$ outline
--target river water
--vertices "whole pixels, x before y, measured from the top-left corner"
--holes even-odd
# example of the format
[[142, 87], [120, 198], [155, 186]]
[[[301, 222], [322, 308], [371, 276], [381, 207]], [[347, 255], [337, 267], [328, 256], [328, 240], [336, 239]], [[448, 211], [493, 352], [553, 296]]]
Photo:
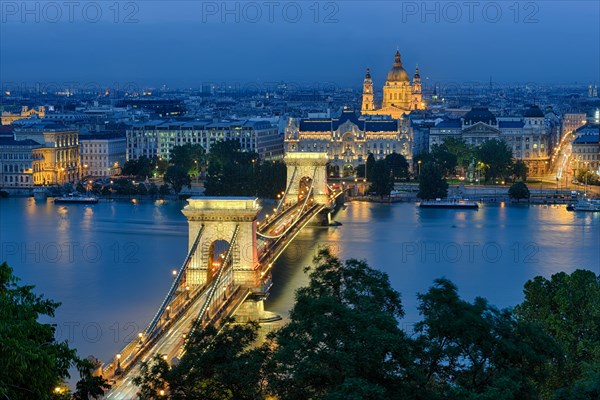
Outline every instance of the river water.
[[[412, 203], [380, 204], [354, 202], [339, 211], [335, 218], [342, 225], [333, 227], [306, 227], [278, 260], [273, 273], [274, 284], [265, 308], [285, 316], [293, 303], [294, 290], [308, 282], [303, 271], [321, 246], [328, 246], [342, 258], [360, 258], [389, 275], [392, 286], [401, 293], [406, 313], [402, 326], [409, 331], [418, 318], [416, 294], [427, 290], [437, 277], [446, 277], [456, 283], [463, 297], [470, 299], [481, 295], [502, 308], [521, 302], [523, 283], [537, 275], [549, 276], [555, 272], [587, 268], [600, 274], [600, 214], [566, 212], [565, 206], [486, 205], [478, 210], [419, 209]], [[181, 202], [102, 202], [95, 205], [57, 205], [28, 198], [0, 199], [0, 261], [7, 260], [24, 284], [34, 284], [38, 292], [62, 303], [53, 322], [57, 323], [57, 336], [78, 349], [80, 356], [94, 355], [102, 360], [108, 359], [145, 327], [163, 299], [171, 283], [171, 271], [180, 266], [187, 252], [187, 222], [180, 210], [185, 204]]]

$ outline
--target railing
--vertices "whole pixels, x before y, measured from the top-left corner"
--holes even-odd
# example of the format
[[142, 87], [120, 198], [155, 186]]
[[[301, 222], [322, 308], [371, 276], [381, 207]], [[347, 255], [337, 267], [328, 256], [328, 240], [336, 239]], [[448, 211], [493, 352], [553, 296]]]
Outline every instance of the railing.
[[192, 246], [187, 256], [177, 274], [172, 284], [170, 289], [157, 312], [145, 331], [147, 336], [150, 336], [158, 323], [164, 312], [166, 308], [171, 301], [187, 269], [192, 258], [195, 254], [205, 225], [202, 225]]
[[237, 225], [235, 229], [228, 249], [222, 264], [218, 272], [216, 277], [214, 277], [213, 281], [208, 288], [208, 293], [205, 301], [196, 319], [193, 323], [184, 343], [184, 350], [187, 345], [189, 339], [195, 330], [198, 328], [206, 314], [206, 313], [212, 302], [217, 289], [221, 283], [221, 280], [224, 274], [230, 275], [228, 280], [232, 283], [233, 272], [232, 259], [232, 251], [236, 243], [237, 236], [239, 231], [239, 225]]

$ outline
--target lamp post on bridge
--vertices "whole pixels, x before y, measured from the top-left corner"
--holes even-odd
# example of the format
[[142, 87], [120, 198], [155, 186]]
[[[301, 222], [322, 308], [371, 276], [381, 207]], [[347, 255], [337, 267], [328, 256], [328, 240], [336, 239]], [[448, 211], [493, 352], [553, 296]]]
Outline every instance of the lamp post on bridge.
[[122, 372], [120, 360], [121, 359], [121, 355], [120, 353], [116, 355], [117, 361], [117, 365], [115, 371], [115, 375], [120, 375]]

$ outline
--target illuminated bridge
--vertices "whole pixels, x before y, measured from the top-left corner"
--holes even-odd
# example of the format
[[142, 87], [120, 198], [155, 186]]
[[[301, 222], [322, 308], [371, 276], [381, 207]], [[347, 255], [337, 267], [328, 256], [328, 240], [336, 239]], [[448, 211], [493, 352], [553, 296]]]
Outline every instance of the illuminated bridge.
[[305, 225], [315, 217], [328, 219], [341, 192], [328, 186], [326, 170], [327, 158], [326, 153], [289, 153], [285, 158], [287, 169], [287, 186], [275, 208], [261, 222], [257, 219], [260, 209], [257, 198], [239, 197], [204, 197], [190, 198], [187, 205], [182, 211], [189, 221], [189, 251], [161, 305], [145, 330], [101, 369], [104, 377], [112, 381], [113, 387], [106, 395], [106, 399], [135, 399], [138, 388], [131, 382], [139, 372], [140, 363], [159, 354], [172, 364], [181, 358], [186, 348], [186, 340], [193, 331], [202, 329], [209, 324], [217, 325], [226, 318], [235, 315], [237, 320], [260, 320], [264, 313], [263, 302], [271, 286], [271, 270], [274, 262]]

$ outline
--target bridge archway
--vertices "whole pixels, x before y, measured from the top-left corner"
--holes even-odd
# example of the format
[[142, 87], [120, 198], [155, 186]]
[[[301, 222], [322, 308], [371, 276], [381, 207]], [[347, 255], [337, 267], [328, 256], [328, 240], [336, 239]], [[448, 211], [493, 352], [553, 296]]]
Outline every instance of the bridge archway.
[[207, 278], [207, 282], [210, 283], [214, 278], [217, 274], [222, 265], [227, 252], [231, 244], [226, 240], [222, 239], [218, 239], [209, 244], [208, 253]]
[[312, 196], [311, 189], [312, 184], [313, 180], [311, 177], [305, 176], [301, 178], [300, 177], [299, 182], [298, 193], [297, 202], [303, 202], [307, 196]]
[[329, 191], [327, 185], [327, 168], [328, 158], [327, 153], [313, 152], [291, 152], [286, 154], [285, 161], [287, 168], [287, 182], [289, 190], [288, 195], [288, 201], [298, 201], [301, 190], [301, 180], [307, 177], [312, 180], [312, 193], [315, 201], [319, 204], [329, 204]]
[[[259, 278], [256, 230], [257, 215], [260, 210], [258, 199], [246, 197], [193, 197], [188, 200], [188, 204], [181, 212], [187, 217], [189, 226], [188, 251], [191, 250], [200, 230], [202, 231], [196, 251], [189, 266], [186, 271], [186, 284], [193, 286], [201, 286], [211, 282], [219, 268], [212, 270], [215, 257], [221, 258], [221, 254], [231, 246], [231, 258], [233, 265], [233, 279], [238, 284], [253, 288]], [[237, 230], [235, 242], [230, 243]]]

